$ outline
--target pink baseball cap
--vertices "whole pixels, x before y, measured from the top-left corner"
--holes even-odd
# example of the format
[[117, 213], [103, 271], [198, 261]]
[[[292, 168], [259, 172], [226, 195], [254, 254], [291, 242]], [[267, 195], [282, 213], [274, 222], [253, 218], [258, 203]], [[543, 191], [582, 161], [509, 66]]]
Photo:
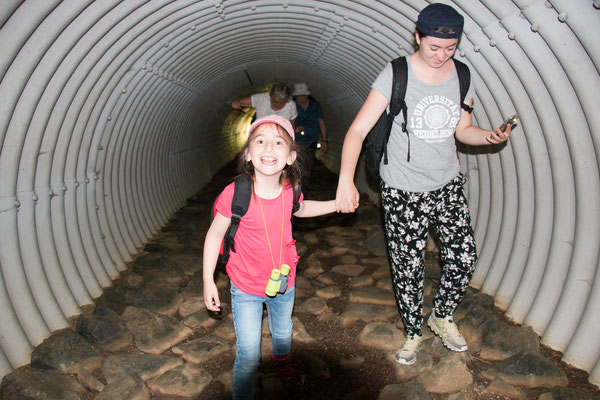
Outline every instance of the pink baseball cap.
[[295, 140], [295, 135], [294, 130], [290, 121], [283, 117], [274, 114], [264, 117], [260, 118], [254, 121], [251, 125], [248, 132], [248, 136], [259, 126], [265, 123], [273, 123], [283, 127], [286, 131], [291, 137], [294, 142]]

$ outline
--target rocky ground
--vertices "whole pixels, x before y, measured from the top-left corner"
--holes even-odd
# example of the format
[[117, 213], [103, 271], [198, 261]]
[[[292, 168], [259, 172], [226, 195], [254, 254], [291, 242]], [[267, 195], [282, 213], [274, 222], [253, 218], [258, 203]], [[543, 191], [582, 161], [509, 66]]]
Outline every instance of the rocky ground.
[[[414, 366], [401, 366], [392, 360], [404, 337], [391, 286], [378, 209], [363, 198], [358, 214], [335, 215], [293, 222], [300, 259], [294, 322], [293, 358], [304, 379], [303, 389], [290, 397], [301, 399], [599, 399], [600, 391], [587, 382], [587, 374], [561, 363], [559, 354], [541, 346], [537, 335], [530, 329], [510, 324], [494, 306], [492, 298], [471, 290], [454, 316], [469, 344], [468, 353], [454, 353], [444, 348], [438, 338], [425, 328], [423, 345]], [[228, 280], [221, 267], [217, 273], [224, 309], [220, 315], [209, 315], [204, 308], [202, 298], [201, 262], [203, 238], [208, 226], [211, 203], [232, 174], [226, 168], [200, 193], [189, 199], [188, 203], [145, 247], [122, 277], [97, 300], [95, 305], [73, 320], [71, 328], [55, 333], [34, 349], [30, 365], [4, 377], [0, 390], [0, 399], [123, 399], [230, 399], [231, 377], [235, 347], [235, 338], [229, 304]], [[257, 399], [290, 398], [282, 389], [270, 359], [271, 347], [268, 328], [263, 324], [263, 360], [257, 378]], [[440, 270], [435, 244], [430, 241], [426, 257], [426, 290], [425, 313], [429, 314]], [[335, 195], [336, 177], [320, 165], [316, 165], [310, 193], [314, 198], [329, 199]]]

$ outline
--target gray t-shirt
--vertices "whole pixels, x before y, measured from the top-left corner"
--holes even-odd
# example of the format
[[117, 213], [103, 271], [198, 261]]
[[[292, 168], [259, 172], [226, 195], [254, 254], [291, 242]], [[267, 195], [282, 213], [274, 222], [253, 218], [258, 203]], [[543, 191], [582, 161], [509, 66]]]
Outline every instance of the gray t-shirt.
[[[411, 68], [408, 56], [408, 79], [405, 99], [407, 106], [407, 126], [410, 136], [410, 162], [407, 162], [408, 141], [407, 134], [402, 131], [401, 123], [403, 122], [402, 112], [395, 118], [388, 143], [388, 165], [381, 163], [380, 172], [383, 181], [390, 186], [402, 190], [415, 192], [432, 191], [442, 187], [457, 176], [459, 172], [459, 163], [457, 155], [454, 134], [461, 115], [459, 83], [456, 71], [445, 81], [439, 84], [429, 84], [418, 79]], [[390, 101], [393, 76], [391, 63], [388, 63], [371, 86]], [[473, 98], [473, 84], [472, 79], [465, 100]]]
[[256, 118], [260, 118], [268, 116], [274, 114], [285, 118], [291, 121], [297, 118], [297, 110], [296, 103], [292, 100], [286, 103], [284, 107], [280, 110], [275, 111], [271, 108], [270, 99], [270, 95], [266, 93], [259, 93], [251, 95], [252, 106], [256, 109]]

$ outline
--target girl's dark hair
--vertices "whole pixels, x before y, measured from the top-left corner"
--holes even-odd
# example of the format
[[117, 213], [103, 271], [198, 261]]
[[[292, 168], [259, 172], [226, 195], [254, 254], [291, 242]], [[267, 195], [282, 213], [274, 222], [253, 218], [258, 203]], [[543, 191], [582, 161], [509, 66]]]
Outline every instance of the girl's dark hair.
[[[280, 184], [283, 185], [287, 183], [293, 187], [300, 183], [306, 172], [306, 157], [304, 148], [296, 143], [289, 135], [284, 128], [276, 124], [272, 124], [276, 126], [280, 136], [290, 145], [290, 151], [295, 151], [297, 155], [295, 161], [290, 165], [285, 166], [280, 177]], [[256, 129], [249, 135], [248, 139], [238, 155], [237, 170], [239, 175], [248, 175], [253, 182], [254, 180], [255, 171], [252, 162], [246, 161], [246, 153], [253, 135]]]

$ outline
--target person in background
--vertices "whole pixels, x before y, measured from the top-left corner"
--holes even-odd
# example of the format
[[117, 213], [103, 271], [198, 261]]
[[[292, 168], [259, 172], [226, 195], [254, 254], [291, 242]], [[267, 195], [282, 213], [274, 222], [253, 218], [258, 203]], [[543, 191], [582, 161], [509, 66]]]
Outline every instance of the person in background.
[[255, 108], [256, 112], [255, 117], [257, 119], [271, 115], [277, 115], [288, 119], [294, 125], [297, 114], [296, 105], [292, 99], [289, 88], [286, 83], [281, 82], [275, 84], [271, 89], [270, 94], [262, 93], [257, 93], [250, 96], [232, 101], [231, 106], [235, 109], [240, 109], [243, 107], [250, 107]]
[[295, 132], [296, 132], [296, 142], [306, 148], [307, 160], [307, 173], [302, 183], [302, 193], [307, 198], [310, 174], [314, 166], [319, 138], [319, 131], [321, 134], [321, 151], [327, 154], [328, 148], [328, 141], [326, 127], [323, 116], [323, 111], [320, 103], [312, 97], [306, 83], [298, 83], [294, 85], [293, 96], [296, 103], [297, 113]]
[[[430, 225], [434, 228], [441, 244], [442, 273], [427, 324], [434, 333], [440, 336], [444, 345], [453, 351], [462, 352], [467, 350], [467, 344], [453, 320], [452, 315], [464, 296], [475, 267], [476, 247], [463, 185], [466, 179], [460, 172], [455, 139], [469, 145], [494, 145], [507, 141], [511, 129], [484, 130], [472, 124], [471, 108], [473, 104], [474, 90], [472, 80], [465, 99], [465, 105], [461, 104], [458, 77], [452, 58], [455, 52], [463, 30], [464, 18], [453, 7], [435, 2], [424, 8], [418, 16], [415, 35], [416, 52], [407, 57], [408, 73], [406, 100], [408, 112], [406, 121], [400, 116], [395, 118], [387, 146], [388, 164], [380, 163], [382, 205], [394, 291], [406, 332], [406, 340], [395, 356], [396, 362], [407, 365], [416, 362], [418, 350], [422, 340], [424, 274], [424, 252]], [[366, 100], [350, 127], [344, 139], [335, 208], [342, 212], [352, 212], [358, 206], [359, 194], [353, 182], [355, 170], [364, 139], [390, 103], [393, 78], [392, 66], [389, 62], [376, 79]], [[401, 130], [405, 121], [408, 135]]]

